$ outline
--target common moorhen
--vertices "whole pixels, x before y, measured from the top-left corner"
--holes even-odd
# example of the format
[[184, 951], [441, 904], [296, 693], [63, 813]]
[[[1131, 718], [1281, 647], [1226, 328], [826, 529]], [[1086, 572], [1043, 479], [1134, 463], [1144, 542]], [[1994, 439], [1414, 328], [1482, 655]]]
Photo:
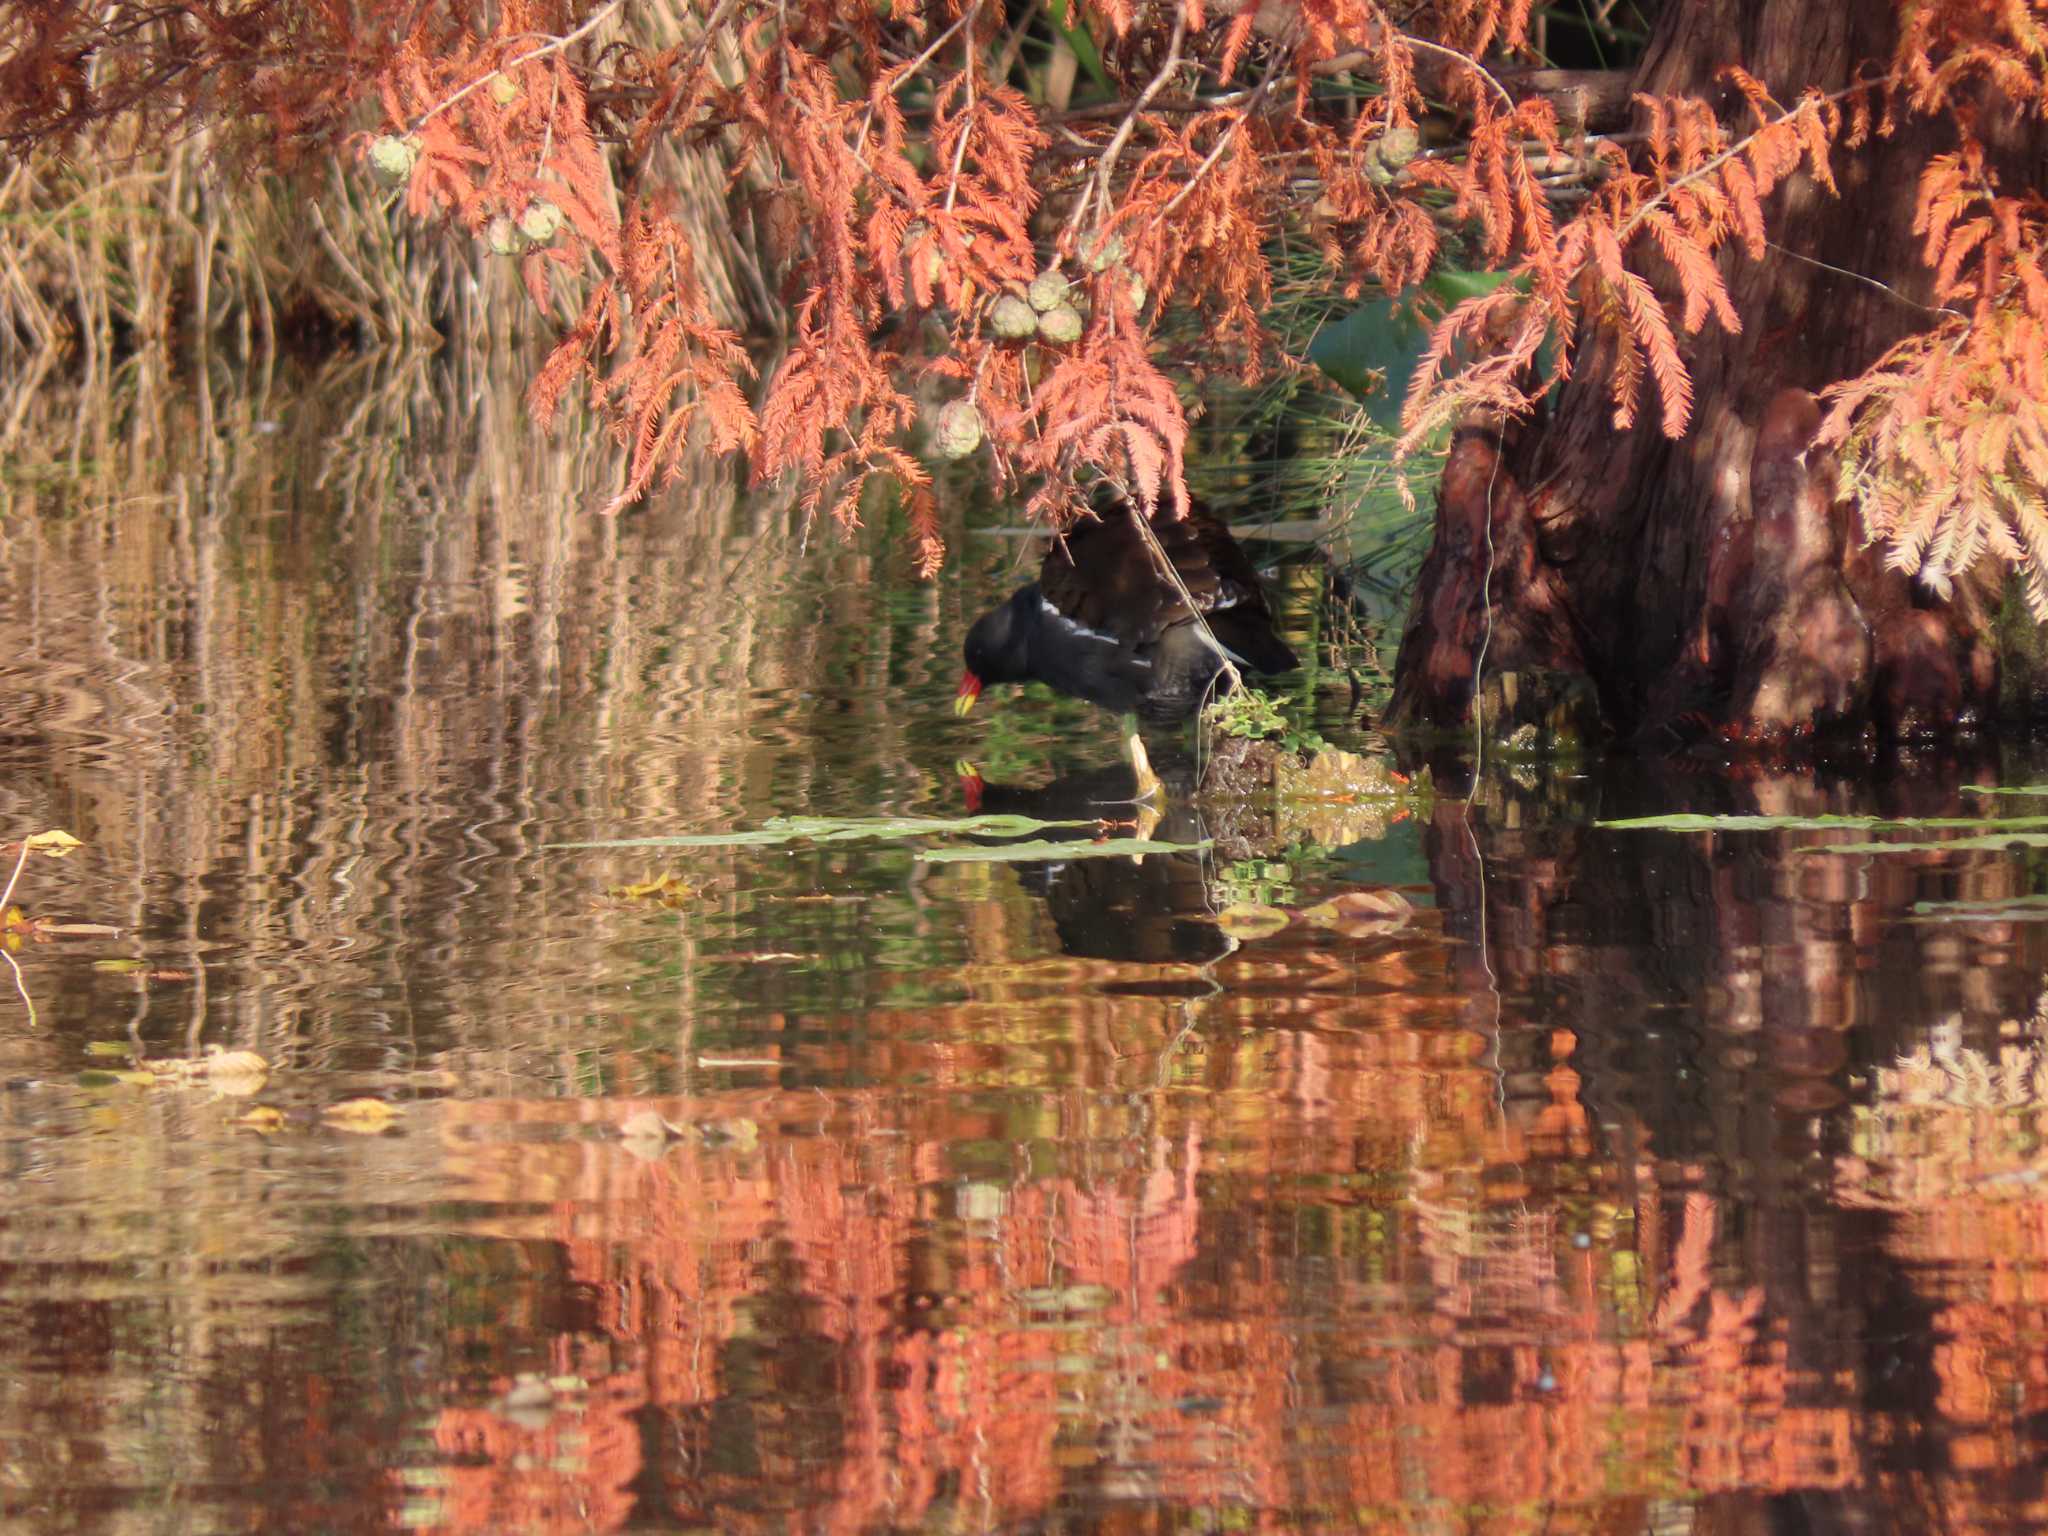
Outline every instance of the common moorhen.
[[1238, 668], [1267, 674], [1292, 670], [1298, 659], [1277, 634], [1255, 568], [1224, 524], [1197, 506], [1181, 518], [1163, 498], [1148, 523], [1187, 596], [1161, 573], [1128, 501], [1102, 504], [1049, 547], [1037, 579], [974, 622], [963, 646], [967, 669], [955, 700], [956, 713], [967, 714], [986, 683], [1036, 681], [1114, 711], [1165, 725], [1184, 720], [1198, 708], [1224, 664], [1195, 619], [1198, 614]]

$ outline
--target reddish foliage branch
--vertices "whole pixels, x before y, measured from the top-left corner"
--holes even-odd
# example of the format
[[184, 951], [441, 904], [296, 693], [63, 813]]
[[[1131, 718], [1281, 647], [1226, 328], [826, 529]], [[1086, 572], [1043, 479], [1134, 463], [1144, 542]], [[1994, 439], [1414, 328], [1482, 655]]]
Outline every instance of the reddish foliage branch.
[[[1831, 187], [1830, 159], [1913, 114], [1944, 114], [1959, 147], [1926, 168], [1918, 225], [1943, 321], [1834, 393], [1827, 428], [1870, 529], [1937, 586], [1986, 555], [2026, 566], [2048, 614], [2048, 425], [2037, 408], [2048, 313], [2048, 209], [2037, 190], [2001, 187], [1978, 136], [1987, 100], [2038, 113], [2048, 102], [2048, 33], [2034, 5], [1936, 0], [1902, 6], [1898, 48], [1851, 91], [1781, 104], [1739, 68], [1724, 72], [1749, 120], [1731, 125], [1697, 100], [1641, 100], [1641, 152], [1598, 141], [1567, 218], [1537, 168], [1583, 160], [1542, 101], [1514, 101], [1486, 61], [1526, 42], [1531, 0], [1444, 0], [1398, 19], [1376, 0], [1096, 0], [1085, 11], [1116, 99], [1056, 122], [997, 75], [1006, 17], [993, 0], [878, 6], [849, 0], [696, 0], [657, 44], [615, 0], [365, 0], [351, 8], [260, 0], [112, 0], [95, 8], [22, 0], [0, 15], [0, 139], [63, 143], [117, 114], [160, 127], [203, 114], [261, 128], [286, 157], [334, 136], [363, 99], [381, 103], [390, 132], [369, 147], [380, 168], [406, 176], [406, 207], [518, 256], [533, 302], [572, 320], [530, 388], [544, 422], [579, 385], [627, 454], [615, 509], [681, 469], [691, 443], [750, 455], [756, 479], [795, 476], [807, 507], [850, 525], [877, 478], [905, 488], [924, 567], [941, 559], [917, 405], [935, 389], [955, 394], [1001, 485], [1056, 520], [1077, 506], [1080, 481], [1108, 470], [1148, 497], [1181, 483], [1187, 418], [1154, 336], [1164, 306], [1189, 306], [1208, 321], [1194, 365], [1252, 375], [1286, 364], [1263, 325], [1276, 235], [1306, 237], [1350, 288], [1408, 286], [1429, 272], [1445, 228], [1466, 224], [1482, 254], [1516, 279], [1445, 318], [1407, 407], [1405, 450], [1474, 407], [1515, 413], [1568, 371], [1589, 325], [1613, 339], [1609, 386], [1617, 428], [1628, 428], [1653, 394], [1665, 433], [1683, 433], [1693, 408], [1684, 339], [1709, 325], [1740, 327], [1721, 269], [1734, 248], [1761, 258], [1772, 190], [1799, 172]], [[749, 357], [707, 302], [697, 235], [640, 176], [664, 145], [716, 141], [746, 174], [776, 239], [774, 282], [795, 313], [794, 343], [751, 404]], [[1421, 151], [1418, 59], [1461, 121], [1455, 147]], [[1056, 326], [1017, 315], [1029, 284], [1046, 276], [1073, 284]], [[1334, 108], [1317, 83], [1347, 69], [1379, 87]], [[601, 69], [608, 117], [595, 125], [585, 90]]]
[[[1677, 437], [1689, 421], [1692, 388], [1679, 339], [1707, 323], [1740, 329], [1719, 265], [1730, 243], [1759, 260], [1767, 253], [1765, 204], [1779, 183], [1802, 170], [1832, 192], [1831, 156], [1893, 131], [1905, 114], [1943, 114], [1961, 147], [1931, 160], [1922, 175], [1915, 225], [1942, 314], [1933, 328], [1902, 342], [1864, 374], [1833, 386], [1819, 444], [1840, 449], [1841, 491], [1859, 504], [1867, 537], [1888, 545], [1887, 561], [1946, 596], [1955, 580], [1986, 557], [2022, 571], [2032, 611], [2048, 622], [2048, 228], [2048, 200], [2038, 188], [2002, 188], [1978, 133], [1992, 101], [2016, 115], [2048, 109], [2048, 29], [2031, 6], [1925, 3], [1905, 6], [1894, 56], [1833, 97], [1810, 91], [1788, 110], [1739, 67], [1724, 70], [1752, 118], [1748, 133], [1736, 139], [1704, 102], [1640, 98], [1647, 144], [1639, 165], [1604, 147], [1608, 173], [1595, 196], [1547, 241], [1532, 216], [1512, 235], [1521, 282], [1460, 306], [1441, 323], [1407, 406], [1402, 450], [1411, 452], [1472, 408], [1523, 413], [1552, 381], [1569, 373], [1575, 343], [1588, 320], [1616, 338], [1610, 386], [1618, 430], [1633, 425], [1646, 375], [1660, 401], [1664, 431]], [[1455, 171], [1427, 170], [1478, 212], [1497, 258], [1508, 223], [1528, 203], [1514, 179], [1530, 144], [1548, 153], [1554, 146], [1540, 121], [1517, 125], [1524, 144], [1499, 144], [1485, 101], [1474, 97], [1473, 155]], [[1632, 252], [1654, 249], [1671, 302], [1628, 265]], [[1556, 342], [1552, 375], [1537, 379], [1534, 364], [1546, 339]]]
[[[1778, 108], [1749, 76], [1733, 69], [1727, 74], [1755, 111], [1756, 127], [1738, 140], [1702, 101], [1637, 98], [1647, 123], [1645, 163], [1636, 166], [1609, 144], [1600, 147], [1605, 175], [1593, 197], [1563, 226], [1552, 229], [1528, 183], [1528, 155], [1511, 142], [1473, 161], [1453, 179], [1461, 196], [1481, 206], [1494, 239], [1523, 251], [1515, 269], [1520, 281], [1458, 306], [1439, 326], [1404, 413], [1403, 451], [1412, 451], [1472, 408], [1524, 413], [1555, 379], [1569, 375], [1574, 342], [1587, 321], [1616, 337], [1616, 359], [1608, 382], [1618, 431], [1634, 423], [1646, 374], [1656, 391], [1667, 436], [1682, 436], [1689, 422], [1693, 395], [1678, 336], [1697, 333], [1710, 318], [1729, 332], [1742, 328], [1718, 265], [1720, 253], [1733, 242], [1757, 257], [1764, 251], [1763, 201], [1783, 179], [1803, 167], [1825, 187], [1834, 187], [1827, 155], [1845, 120], [1836, 103], [1812, 92], [1789, 109]], [[1547, 153], [1558, 152], [1555, 128], [1541, 104], [1524, 104], [1514, 119], [1490, 118], [1474, 131], [1475, 144], [1526, 137]], [[1628, 247], [1639, 242], [1657, 252], [1677, 289], [1680, 312], [1676, 324], [1656, 288], [1628, 265]], [[1553, 376], [1536, 380], [1530, 371], [1545, 338], [1558, 340]], [[1461, 345], [1475, 349], [1478, 359], [1453, 368], [1450, 360]]]
[[[1153, 351], [1152, 329], [1164, 304], [1190, 304], [1209, 317], [1208, 351], [1249, 377], [1277, 361], [1260, 318], [1272, 292], [1265, 249], [1286, 220], [1296, 223], [1358, 284], [1405, 285], [1429, 270], [1438, 228], [1411, 188], [1395, 190], [1376, 149], [1418, 112], [1413, 46], [1372, 0], [1306, 0], [1285, 37], [1261, 36], [1244, 13], [1212, 18], [1198, 0], [1175, 6], [1164, 56], [1134, 46], [1109, 60], [1131, 86], [1133, 105], [1114, 126], [1075, 123], [1057, 155], [1032, 103], [988, 72], [1003, 18], [991, 3], [925, 13], [719, 0], [701, 26], [736, 42], [732, 69], [701, 38], [643, 54], [614, 39], [604, 54], [615, 74], [642, 82], [647, 106], [627, 128], [630, 154], [643, 157], [665, 136], [735, 132], [738, 160], [767, 170], [769, 220], [786, 238], [784, 290], [797, 299], [796, 341], [764, 387], [757, 419], [740, 391], [748, 373], [737, 339], [710, 320], [686, 235], [655, 202], [621, 198], [590, 126], [567, 46], [578, 14], [514, 5], [487, 31], [455, 21], [409, 39], [380, 80], [390, 122], [415, 149], [407, 205], [419, 214], [440, 211], [490, 240], [541, 202], [561, 211], [561, 235], [534, 243], [524, 260], [536, 302], [556, 299], [548, 273], [583, 289], [575, 320], [533, 384], [531, 402], [545, 421], [579, 378], [631, 454], [616, 508], [677, 468], [700, 422], [713, 448], [750, 450], [757, 480], [795, 474], [808, 507], [851, 525], [866, 487], [879, 476], [908, 489], [925, 567], [940, 559], [909, 381], [920, 377], [959, 391], [988, 437], [997, 476], [1055, 521], [1079, 505], [1079, 484], [1102, 469], [1126, 476], [1142, 497], [1182, 489], [1185, 410]], [[1364, 110], [1334, 117], [1312, 110], [1307, 91], [1319, 65], [1361, 47], [1387, 92]], [[993, 307], [1047, 272], [1071, 280], [1074, 320], [1035, 335], [997, 334]], [[1455, 41], [1474, 49], [1522, 33], [1528, 5], [1469, 0], [1451, 8]], [[1144, 109], [1176, 77], [1224, 82], [1256, 57], [1260, 82], [1184, 117]], [[1047, 251], [1029, 222], [1042, 185], [1076, 199]], [[1504, 231], [1548, 219], [1539, 197], [1519, 196]], [[1518, 176], [1502, 130], [1488, 176], [1512, 189]], [[929, 317], [947, 337], [928, 361], [908, 350]], [[1113, 32], [1130, 32], [1136, 17], [1114, 3], [1100, 9]], [[529, 59], [537, 39], [555, 39], [547, 59]]]
[[2048, 620], [2048, 275], [2048, 201], [2035, 191], [2004, 195], [1974, 142], [1959, 153], [1937, 157], [1922, 176], [1915, 224], [1945, 317], [1933, 328], [1898, 344], [1869, 371], [1826, 392], [1832, 408], [1820, 431], [1821, 441], [1841, 448], [1843, 490], [1859, 503], [1868, 536], [1888, 543], [1888, 562], [1946, 596], [1954, 580], [1987, 556], [2024, 572], [2026, 600], [2038, 619]]

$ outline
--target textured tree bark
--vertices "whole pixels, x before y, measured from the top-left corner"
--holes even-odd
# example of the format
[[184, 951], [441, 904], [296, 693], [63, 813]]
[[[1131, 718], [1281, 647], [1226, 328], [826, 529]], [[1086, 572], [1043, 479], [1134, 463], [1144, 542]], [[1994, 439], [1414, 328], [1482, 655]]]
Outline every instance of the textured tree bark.
[[[1868, 368], [1891, 343], [1930, 324], [1929, 281], [1912, 228], [1918, 176], [1930, 155], [1952, 146], [1946, 122], [1907, 120], [1890, 136], [1835, 156], [1839, 199], [1802, 176], [1782, 187], [1767, 210], [1774, 250], [1760, 263], [1731, 247], [1721, 266], [1745, 329], [1732, 336], [1710, 326], [1688, 344], [1697, 405], [1690, 434], [1674, 444], [1663, 436], [1652, 404], [1628, 433], [1613, 429], [1606, 352], [1592, 342], [1545, 416], [1515, 428], [1495, 472], [1476, 491], [1455, 447], [1440, 490], [1437, 528], [1397, 663], [1391, 724], [1464, 726], [1481, 657], [1471, 635], [1486, 568], [1466, 530], [1492, 520], [1530, 526], [1535, 571], [1493, 591], [1492, 631], [1527, 638], [1557, 631], [1561, 607], [1570, 639], [1547, 655], [1486, 652], [1483, 670], [1584, 665], [1609, 726], [1625, 735], [1653, 734], [1693, 715], [1772, 732], [1868, 722], [1899, 733], [1944, 728], [1994, 704], [1999, 679], [1990, 634], [2001, 578], [1985, 570], [1941, 603], [1864, 549], [1854, 509], [1834, 502], [1834, 463], [1810, 448], [1816, 390]], [[1804, 87], [1839, 90], [1863, 61], [1889, 59], [1896, 33], [1895, 7], [1817, 0], [1696, 0], [1668, 6], [1636, 76], [1636, 90], [1733, 102], [1715, 72], [1739, 62], [1789, 105]], [[2048, 136], [1986, 106], [1985, 119], [2016, 122], [2000, 152], [2032, 184]]]

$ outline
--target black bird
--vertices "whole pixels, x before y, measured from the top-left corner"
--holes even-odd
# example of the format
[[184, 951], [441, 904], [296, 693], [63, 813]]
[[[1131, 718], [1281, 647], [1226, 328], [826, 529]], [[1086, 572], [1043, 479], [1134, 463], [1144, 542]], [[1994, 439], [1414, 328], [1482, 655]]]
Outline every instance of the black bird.
[[977, 620], [965, 638], [965, 672], [954, 706], [964, 716], [987, 683], [1041, 681], [1060, 692], [1158, 724], [1178, 723], [1196, 712], [1223, 664], [1195, 618], [1199, 615], [1239, 669], [1271, 674], [1292, 670], [1298, 659], [1272, 628], [1272, 616], [1253, 566], [1224, 524], [1197, 506], [1180, 518], [1163, 499], [1148, 524], [1179, 580], [1179, 588], [1161, 572], [1128, 502], [1118, 500], [1077, 523], [1046, 552], [1038, 579]]

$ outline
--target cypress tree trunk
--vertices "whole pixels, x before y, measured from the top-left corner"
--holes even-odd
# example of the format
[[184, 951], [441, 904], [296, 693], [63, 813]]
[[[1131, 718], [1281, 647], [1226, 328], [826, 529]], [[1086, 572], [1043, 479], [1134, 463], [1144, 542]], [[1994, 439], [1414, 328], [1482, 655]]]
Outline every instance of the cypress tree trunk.
[[[1882, 549], [1865, 549], [1855, 510], [1836, 501], [1833, 457], [1808, 445], [1820, 418], [1812, 393], [1868, 368], [1889, 345], [1931, 323], [1930, 284], [1913, 224], [1918, 177], [1930, 156], [1954, 146], [1952, 123], [1904, 118], [1894, 134], [1833, 156], [1840, 197], [1797, 175], [1766, 205], [1772, 252], [1756, 262], [1731, 245], [1721, 266], [1745, 329], [1732, 336], [1710, 326], [1688, 344], [1697, 407], [1688, 437], [1667, 441], [1649, 409], [1627, 433], [1613, 429], [1606, 353], [1591, 339], [1546, 413], [1499, 436], [1487, 421], [1459, 433], [1440, 489], [1437, 525], [1398, 657], [1392, 723], [1452, 727], [1468, 723], [1475, 674], [1550, 669], [1587, 673], [1611, 729], [1649, 738], [1699, 717], [1772, 733], [1871, 723], [1896, 734], [1947, 728], [1997, 704], [2000, 667], [1990, 638], [2003, 574], [1983, 566], [1942, 602], [1883, 565]], [[1715, 72], [1738, 62], [1789, 105], [1806, 86], [1839, 91], [1865, 61], [1889, 61], [1898, 30], [1894, 7], [1816, 0], [1699, 0], [1668, 6], [1636, 74], [1636, 90], [1718, 100], [1732, 124], [1740, 101]], [[2048, 133], [1989, 101], [1979, 123], [2015, 187], [2037, 182]], [[1661, 276], [1639, 241], [1630, 253], [1654, 282]]]

